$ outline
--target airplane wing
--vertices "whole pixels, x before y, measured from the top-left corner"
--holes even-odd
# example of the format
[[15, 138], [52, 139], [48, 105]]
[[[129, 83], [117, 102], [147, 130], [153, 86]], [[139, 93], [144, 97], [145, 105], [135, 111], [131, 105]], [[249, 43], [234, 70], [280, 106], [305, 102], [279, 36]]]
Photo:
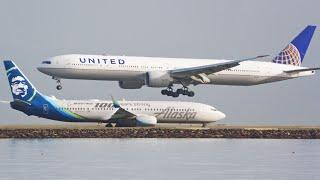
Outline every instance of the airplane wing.
[[226, 62], [213, 64], [201, 66], [193, 67], [189, 68], [185, 68], [177, 69], [170, 71], [170, 75], [175, 78], [183, 78], [190, 77], [195, 75], [204, 74], [206, 75], [214, 73], [237, 66], [241, 63], [240, 62], [257, 59], [269, 56], [270, 55], [260, 55], [262, 56], [257, 56], [255, 57], [237, 60], [234, 60]]
[[320, 67], [314, 67], [316, 68], [311, 68], [299, 69], [293, 70], [283, 71], [286, 73], [293, 73], [300, 72], [309, 71], [320, 70]]
[[110, 119], [113, 120], [125, 119], [125, 120], [129, 119], [133, 119], [137, 116], [136, 115], [124, 109], [120, 106], [119, 102], [114, 99], [112, 95], [111, 97], [112, 101], [114, 107], [119, 109], [112, 115]]
[[112, 96], [113, 106], [116, 108], [118, 108], [116, 112], [113, 114], [109, 120], [109, 123], [116, 123], [116, 126], [123, 127], [140, 127], [155, 126], [157, 123], [157, 118], [154, 116], [139, 114], [141, 115], [137, 115], [128, 111], [120, 106], [120, 105]]
[[111, 117], [110, 119], [116, 120], [117, 119], [133, 119], [137, 116], [136, 115], [120, 107]]

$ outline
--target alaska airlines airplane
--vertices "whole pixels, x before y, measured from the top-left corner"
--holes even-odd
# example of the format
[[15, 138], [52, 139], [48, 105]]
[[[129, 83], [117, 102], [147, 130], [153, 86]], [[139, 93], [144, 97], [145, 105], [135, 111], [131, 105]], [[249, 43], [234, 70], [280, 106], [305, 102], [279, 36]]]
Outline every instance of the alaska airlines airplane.
[[[268, 62], [256, 61], [251, 61], [256, 59], [265, 57], [267, 56], [259, 56], [251, 58], [236, 60], [193, 59], [173, 58], [143, 57], [119, 56], [89, 55], [75, 54], [56, 56], [43, 61], [41, 66], [37, 68], [41, 72], [53, 77], [58, 83], [57, 87], [58, 91], [62, 88], [60, 79], [78, 79], [118, 81], [121, 88], [128, 89], [138, 89], [145, 85], [149, 87], [168, 87], [160, 92], [165, 95], [177, 97], [181, 94], [183, 95], [194, 96], [194, 91], [189, 91], [188, 86], [191, 84], [195, 85], [202, 84], [233, 85], [245, 86], [254, 85], [279, 81], [305, 76], [313, 75], [318, 68], [309, 68], [301, 66], [316, 27], [309, 25], [275, 57]], [[182, 88], [173, 91], [173, 84], [181, 84]]]
[[107, 123], [108, 126], [113, 125], [110, 123], [116, 124], [116, 126], [153, 126], [159, 123], [202, 123], [204, 126], [208, 123], [217, 121], [221, 119], [225, 118], [225, 114], [219, 111], [215, 108], [211, 106], [199, 103], [170, 101], [123, 101], [119, 102], [115, 100], [111, 101], [89, 100], [85, 101], [73, 100], [60, 100], [53, 97], [45, 96], [38, 92], [27, 78], [12, 61], [4, 61], [4, 63], [12, 93], [13, 100], [10, 104], [12, 108], [21, 111], [30, 116], [31, 115], [60, 121], [73, 122], [94, 122]]

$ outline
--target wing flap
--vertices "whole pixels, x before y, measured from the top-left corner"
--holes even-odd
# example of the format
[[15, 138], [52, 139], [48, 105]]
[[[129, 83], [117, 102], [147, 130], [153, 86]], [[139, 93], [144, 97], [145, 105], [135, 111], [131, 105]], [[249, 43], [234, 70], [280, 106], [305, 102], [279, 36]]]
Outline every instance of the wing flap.
[[110, 120], [125, 120], [132, 119], [136, 118], [136, 115], [128, 111], [121, 107], [119, 102], [117, 100], [116, 101], [112, 95], [111, 97], [113, 105], [113, 107], [118, 108], [118, 109], [110, 118]]

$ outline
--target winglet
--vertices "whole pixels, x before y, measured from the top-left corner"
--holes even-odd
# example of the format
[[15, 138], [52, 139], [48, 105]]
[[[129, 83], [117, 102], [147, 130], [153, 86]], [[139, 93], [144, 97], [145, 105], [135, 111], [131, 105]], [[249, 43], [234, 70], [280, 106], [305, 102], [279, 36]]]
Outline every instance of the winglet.
[[115, 108], [120, 108], [120, 105], [118, 101], [114, 99], [114, 98], [111, 94], [111, 97], [114, 109]]

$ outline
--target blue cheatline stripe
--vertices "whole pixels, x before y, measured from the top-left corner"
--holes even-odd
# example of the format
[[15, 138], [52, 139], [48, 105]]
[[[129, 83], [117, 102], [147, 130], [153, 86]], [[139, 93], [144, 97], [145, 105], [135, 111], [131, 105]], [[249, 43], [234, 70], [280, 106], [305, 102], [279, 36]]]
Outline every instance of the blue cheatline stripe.
[[81, 120], [86, 119], [86, 118], [78, 114], [68, 110], [64, 108], [62, 107], [64, 106], [59, 105], [57, 101], [55, 101], [48, 97], [44, 98], [60, 113], [61, 113], [62, 116], [64, 116], [69, 119], [77, 120]]

